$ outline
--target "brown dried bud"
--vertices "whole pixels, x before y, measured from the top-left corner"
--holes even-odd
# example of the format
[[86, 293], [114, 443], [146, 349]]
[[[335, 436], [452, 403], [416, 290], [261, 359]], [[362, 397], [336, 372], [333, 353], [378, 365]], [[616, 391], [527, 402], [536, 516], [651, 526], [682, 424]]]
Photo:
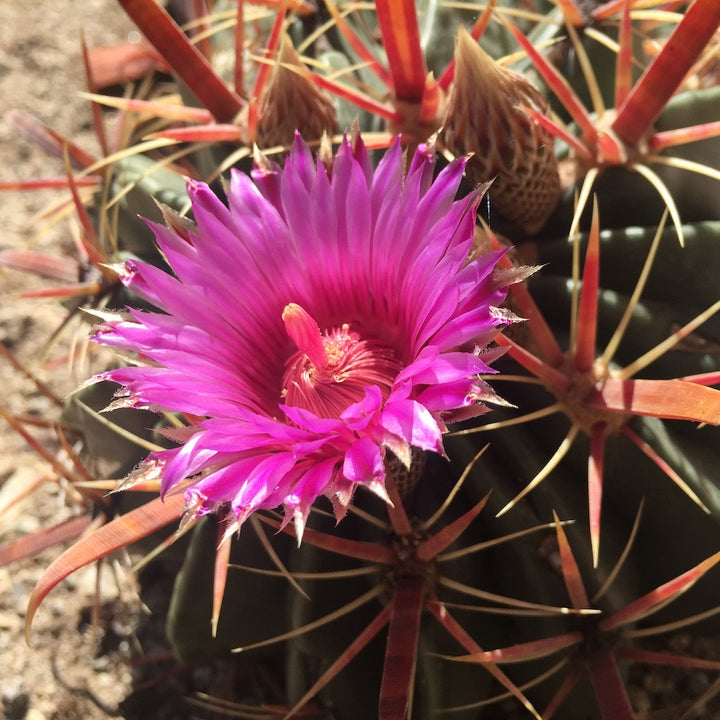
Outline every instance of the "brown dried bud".
[[455, 53], [456, 68], [446, 110], [445, 125], [439, 138], [454, 155], [474, 154], [467, 166], [468, 173], [473, 181], [482, 182], [495, 179], [490, 189], [490, 199], [499, 213], [529, 232], [539, 230], [556, 207], [562, 193], [556, 159], [553, 151], [554, 137], [519, 108], [528, 107], [547, 115], [549, 108], [547, 101], [524, 77], [497, 64], [480, 47], [465, 29], [460, 27]]
[[[289, 37], [285, 34], [281, 42], [277, 58], [267, 83], [258, 101], [257, 120], [254, 137], [248, 137], [248, 143], [255, 142], [261, 148], [291, 145], [296, 129], [306, 141], [320, 140], [324, 132], [334, 134], [338, 128], [334, 103], [328, 93], [314, 84], [305, 74], [306, 70]], [[242, 128], [248, 128], [248, 108], [244, 108], [237, 121]], [[299, 67], [299, 72], [288, 69], [288, 65]]]

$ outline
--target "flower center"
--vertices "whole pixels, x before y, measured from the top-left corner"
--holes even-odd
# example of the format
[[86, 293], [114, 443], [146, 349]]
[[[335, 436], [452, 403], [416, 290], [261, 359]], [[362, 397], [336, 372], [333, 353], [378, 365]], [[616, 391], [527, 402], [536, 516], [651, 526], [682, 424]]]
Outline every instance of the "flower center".
[[391, 348], [374, 339], [364, 339], [347, 324], [322, 332], [313, 317], [299, 305], [292, 303], [285, 307], [282, 316], [286, 331], [298, 349], [287, 361], [282, 383], [282, 399], [285, 404], [310, 410], [319, 417], [337, 417], [350, 405], [363, 399], [365, 386], [378, 385], [384, 400], [389, 394], [395, 378], [402, 368], [402, 364]]

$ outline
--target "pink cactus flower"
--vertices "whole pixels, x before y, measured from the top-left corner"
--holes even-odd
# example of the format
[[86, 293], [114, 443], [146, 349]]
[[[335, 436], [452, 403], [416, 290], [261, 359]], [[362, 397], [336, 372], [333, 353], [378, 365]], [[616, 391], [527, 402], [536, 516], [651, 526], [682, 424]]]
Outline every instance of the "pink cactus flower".
[[189, 182], [196, 227], [183, 234], [150, 222], [174, 276], [149, 264], [131, 261], [120, 270], [125, 285], [163, 313], [129, 310], [130, 316], [107, 321], [96, 333], [96, 342], [137, 353], [144, 364], [108, 371], [99, 377], [120, 384], [116, 405], [172, 411], [193, 416], [196, 424], [171, 436], [181, 445], [149, 456], [143, 471], [155, 473], [165, 494], [182, 482], [191, 518], [213, 512], [230, 517], [235, 530], [256, 510], [284, 507], [286, 521], [294, 520], [299, 538], [314, 500], [328, 496], [339, 520], [360, 485], [385, 498], [386, 454], [391, 453], [409, 467], [412, 448], [442, 454], [446, 423], [470, 418], [488, 410], [482, 401], [498, 400], [481, 376], [499, 350], [487, 347], [501, 327], [517, 318], [499, 306], [514, 275], [494, 268], [500, 253], [472, 255], [477, 194], [455, 201], [465, 161], [456, 159], [433, 180], [435, 149], [421, 144], [405, 174], [399, 141], [388, 150], [374, 172], [362, 140], [344, 140], [332, 162], [315, 164], [308, 148], [298, 136], [283, 169], [264, 160], [249, 177], [234, 171], [224, 205], [204, 183]]

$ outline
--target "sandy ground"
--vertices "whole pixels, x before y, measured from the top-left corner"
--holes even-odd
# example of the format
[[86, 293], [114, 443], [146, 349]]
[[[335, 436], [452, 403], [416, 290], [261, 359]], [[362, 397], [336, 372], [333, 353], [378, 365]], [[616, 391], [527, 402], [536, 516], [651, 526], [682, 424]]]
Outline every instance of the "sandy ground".
[[[23, 640], [24, 613], [28, 595], [40, 573], [59, 552], [55, 548], [0, 572], [0, 717], [9, 720], [63, 720], [113, 717], [130, 684], [130, 672], [124, 659], [131, 653], [132, 616], [114, 613], [112, 582], [104, 585], [109, 588], [103, 609], [107, 623], [93, 639], [89, 619], [95, 587], [94, 571], [80, 572], [50, 595], [39, 612], [32, 632], [32, 649]], [[0, 2], [0, 182], [63, 174], [63, 163], [21, 137], [2, 117], [10, 109], [26, 110], [92, 152], [96, 151], [87, 102], [76, 95], [85, 86], [80, 47], [81, 30], [90, 46], [110, 43], [127, 37], [132, 25], [112, 0], [39, 0], [31, 3]], [[23, 273], [0, 270], [0, 341], [62, 396], [74, 387], [82, 369], [72, 373], [62, 359], [67, 351], [67, 339], [48, 349], [46, 341], [65, 313], [51, 301], [23, 301], [9, 297], [14, 293], [48, 283]], [[60, 192], [6, 192], [0, 194], [0, 250], [29, 248], [55, 255], [72, 255], [72, 234], [68, 220], [40, 233], [35, 215], [65, 196]], [[69, 512], [57, 488], [47, 486], [14, 511], [0, 517], [0, 543], [64, 518]], [[42, 465], [26, 444], [0, 420], [0, 500], [4, 489], [33, 482], [42, 471]], [[0, 358], [0, 402], [8, 411], [52, 418], [54, 410], [41, 393], [6, 362]], [[38, 437], [48, 447], [53, 448], [53, 434], [40, 430]]]

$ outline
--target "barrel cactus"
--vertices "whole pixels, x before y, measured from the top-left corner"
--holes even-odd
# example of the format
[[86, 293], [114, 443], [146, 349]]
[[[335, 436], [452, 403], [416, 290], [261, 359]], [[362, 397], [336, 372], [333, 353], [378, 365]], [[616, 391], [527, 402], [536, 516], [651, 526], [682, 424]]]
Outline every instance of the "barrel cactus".
[[[129, 545], [155, 563], [160, 550], [175, 554], [180, 570], [168, 591], [167, 636], [178, 661], [234, 663], [238, 680], [227, 696], [202, 699], [207, 710], [239, 717], [428, 718], [432, 717], [646, 718], [634, 692], [637, 668], [652, 664], [711, 674], [707, 690], [681, 699], [685, 717], [701, 716], [719, 686], [720, 661], [674, 651], [673, 633], [714, 634], [720, 510], [716, 427], [720, 425], [718, 287], [720, 116], [716, 60], [720, 2], [703, 0], [661, 9], [628, 0], [603, 4], [491, 2], [478, 8], [379, 0], [374, 5], [195, 2], [192, 17], [173, 17], [152, 0], [118, 0], [149, 41], [173, 79], [173, 92], [147, 79], [121, 100], [90, 92], [91, 103], [116, 108], [127, 132], [100, 160], [67, 143], [68, 188], [80, 220], [86, 277], [56, 294], [93, 319], [92, 340], [118, 351], [119, 359], [65, 401], [64, 420], [83, 440], [72, 470], [53, 464], [77, 488], [78, 518], [101, 510], [104, 524], [72, 544], [43, 574], [29, 600], [28, 629], [45, 596], [74, 570]], [[4, 253], [4, 265], [27, 270], [49, 268], [33, 253]], [[15, 115], [15, 123], [62, 148], [62, 141], [37, 120]], [[100, 455], [118, 482], [90, 472]], [[17, 431], [32, 439], [21, 419], [4, 413]], [[88, 520], [59, 534], [65, 540], [88, 526]], [[5, 563], [24, 554], [5, 546]]]

